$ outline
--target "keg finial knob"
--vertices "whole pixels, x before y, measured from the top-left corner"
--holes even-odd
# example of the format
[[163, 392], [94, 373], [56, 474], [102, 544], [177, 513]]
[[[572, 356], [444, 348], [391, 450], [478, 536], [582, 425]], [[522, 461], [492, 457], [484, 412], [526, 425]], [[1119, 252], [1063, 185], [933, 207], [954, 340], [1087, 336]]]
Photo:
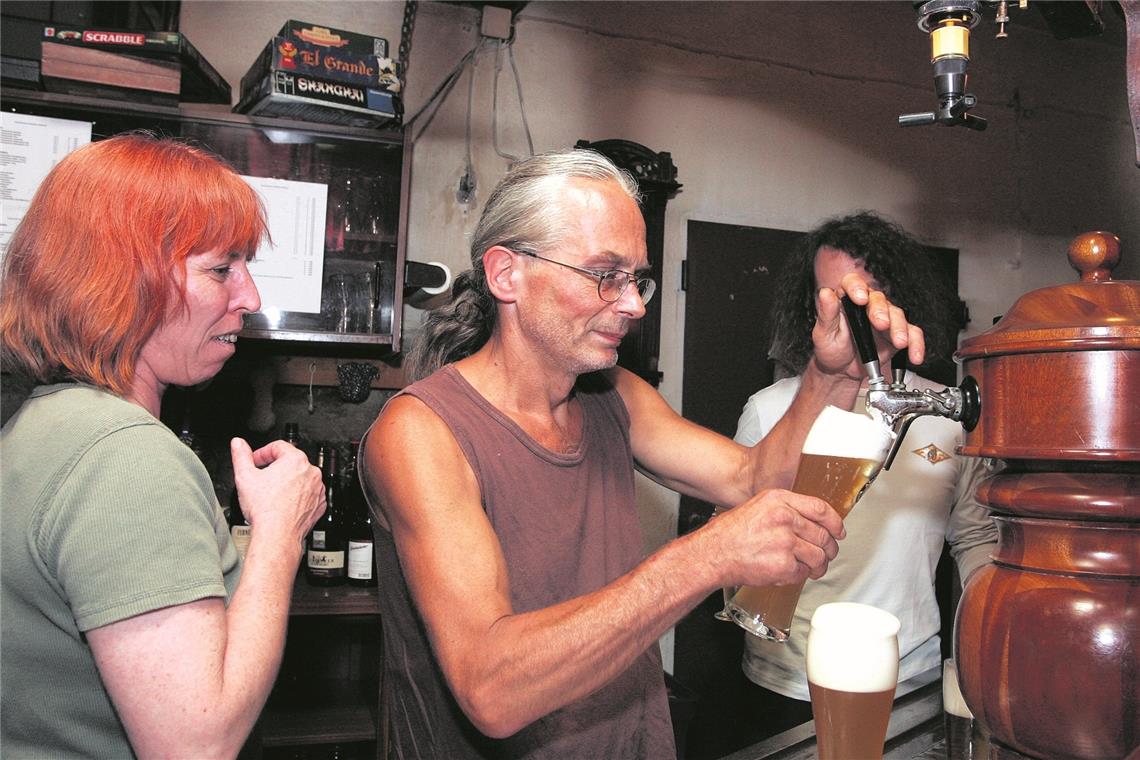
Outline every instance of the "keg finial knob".
[[1080, 280], [1084, 282], [1099, 282], [1112, 280], [1111, 272], [1120, 261], [1121, 250], [1119, 238], [1112, 233], [1101, 231], [1090, 231], [1082, 234], [1073, 239], [1069, 247], [1068, 256], [1069, 263], [1081, 274]]

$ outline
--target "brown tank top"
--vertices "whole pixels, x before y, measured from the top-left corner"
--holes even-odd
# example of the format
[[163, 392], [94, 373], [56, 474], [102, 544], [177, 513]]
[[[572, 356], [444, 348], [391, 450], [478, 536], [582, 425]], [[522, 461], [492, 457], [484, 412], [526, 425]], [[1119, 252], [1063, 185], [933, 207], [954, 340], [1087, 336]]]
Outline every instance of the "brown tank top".
[[[510, 576], [511, 600], [516, 613], [540, 609], [596, 590], [633, 568], [642, 557], [642, 539], [636, 511], [628, 412], [616, 391], [597, 375], [580, 378], [576, 393], [583, 412], [583, 437], [577, 451], [565, 455], [545, 449], [471, 387], [452, 365], [402, 391], [421, 400], [448, 424], [480, 484], [483, 506], [502, 546]], [[390, 742], [396, 758], [670, 758], [676, 756], [659, 649], [655, 643], [624, 672], [590, 696], [547, 715], [505, 740], [483, 737], [464, 716], [444, 682], [417, 611], [412, 605], [391, 534], [375, 521], [384, 641], [384, 685], [388, 693]]]

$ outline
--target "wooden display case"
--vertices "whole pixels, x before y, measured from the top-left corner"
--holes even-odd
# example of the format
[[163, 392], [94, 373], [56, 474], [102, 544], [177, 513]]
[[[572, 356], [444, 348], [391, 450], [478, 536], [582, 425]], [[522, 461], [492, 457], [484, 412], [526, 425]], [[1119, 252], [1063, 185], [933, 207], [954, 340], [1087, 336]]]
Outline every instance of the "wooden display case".
[[383, 758], [381, 684], [382, 635], [377, 587], [363, 588], [345, 586], [319, 587], [310, 585], [301, 572], [294, 587], [286, 649], [277, 682], [254, 732], [242, 755], [245, 760], [304, 757], [316, 760], [335, 755], [344, 758]]
[[325, 211], [322, 305], [331, 301], [330, 283], [337, 275], [355, 277], [379, 270], [377, 307], [371, 332], [359, 323], [339, 330], [331, 314], [266, 309], [248, 317], [242, 337], [314, 344], [358, 344], [398, 352], [400, 345], [407, 208], [404, 135], [399, 129], [365, 129], [247, 116], [230, 112], [226, 106], [185, 104], [175, 108], [8, 88], [2, 92], [3, 110], [35, 115], [91, 122], [95, 141], [128, 130], [144, 129], [194, 140], [227, 159], [241, 173], [250, 176], [326, 184], [328, 202]]

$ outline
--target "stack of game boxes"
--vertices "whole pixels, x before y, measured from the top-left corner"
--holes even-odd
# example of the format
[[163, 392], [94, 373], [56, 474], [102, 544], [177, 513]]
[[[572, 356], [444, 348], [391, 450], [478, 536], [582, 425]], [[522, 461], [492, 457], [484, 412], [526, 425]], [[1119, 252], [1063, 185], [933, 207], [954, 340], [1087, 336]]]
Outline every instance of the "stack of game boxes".
[[369, 128], [397, 124], [402, 112], [399, 94], [400, 85], [394, 61], [388, 57], [387, 39], [289, 20], [266, 46], [241, 81], [239, 100], [233, 110], [240, 113]]
[[147, 32], [119, 29], [100, 29], [51, 25], [44, 27], [41, 48], [41, 82], [45, 90], [99, 98], [130, 100], [154, 105], [175, 106], [180, 102], [231, 103], [230, 85], [180, 32]]

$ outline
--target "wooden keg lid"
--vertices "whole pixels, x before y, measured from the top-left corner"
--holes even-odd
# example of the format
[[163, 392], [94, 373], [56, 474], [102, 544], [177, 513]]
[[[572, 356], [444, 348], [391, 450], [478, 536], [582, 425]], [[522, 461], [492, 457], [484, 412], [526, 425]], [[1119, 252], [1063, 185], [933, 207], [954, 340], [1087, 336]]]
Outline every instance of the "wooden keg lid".
[[1068, 261], [1081, 274], [1078, 282], [1034, 290], [1019, 298], [1004, 317], [987, 332], [964, 340], [956, 355], [960, 360], [1016, 353], [1025, 353], [1114, 349], [1140, 349], [1140, 281], [1113, 281], [1110, 273], [1120, 261], [1121, 247], [1118, 237], [1108, 232], [1094, 231], [1077, 236], [1069, 246]]

